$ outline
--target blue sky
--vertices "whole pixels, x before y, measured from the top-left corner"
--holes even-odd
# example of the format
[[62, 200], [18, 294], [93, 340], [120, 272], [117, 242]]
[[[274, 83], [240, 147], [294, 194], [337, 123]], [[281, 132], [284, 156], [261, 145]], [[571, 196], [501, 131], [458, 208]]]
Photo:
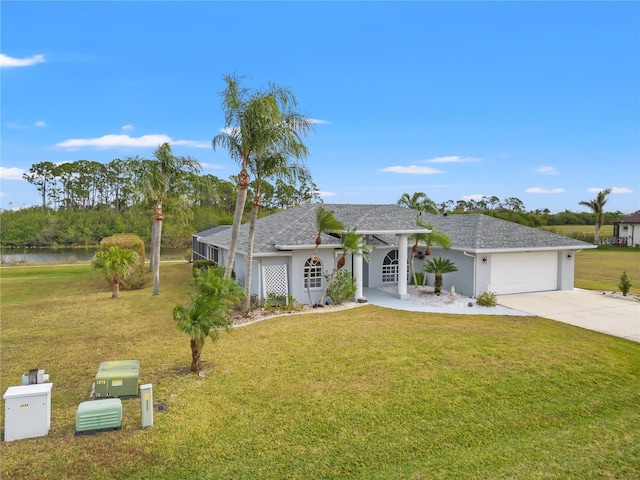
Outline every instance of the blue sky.
[[244, 74], [246, 86], [265, 87], [269, 81], [293, 89], [301, 111], [319, 122], [307, 141], [311, 152], [307, 163], [326, 203], [395, 203], [403, 193], [423, 192], [437, 202], [492, 196], [520, 198], [527, 210], [585, 211], [577, 202], [594, 198], [599, 190], [613, 187], [606, 210], [629, 213], [640, 209], [640, 3], [634, 2], [27, 2], [3, 1], [0, 5], [1, 127], [0, 208], [16, 208], [39, 203], [38, 192], [20, 176], [33, 164], [44, 161], [57, 163], [82, 159], [104, 162], [135, 155], [149, 158], [159, 143], [170, 140], [176, 155], [192, 156], [203, 162], [203, 171], [225, 179], [239, 170], [223, 149], [214, 153], [209, 142], [224, 126], [219, 94], [225, 73]]

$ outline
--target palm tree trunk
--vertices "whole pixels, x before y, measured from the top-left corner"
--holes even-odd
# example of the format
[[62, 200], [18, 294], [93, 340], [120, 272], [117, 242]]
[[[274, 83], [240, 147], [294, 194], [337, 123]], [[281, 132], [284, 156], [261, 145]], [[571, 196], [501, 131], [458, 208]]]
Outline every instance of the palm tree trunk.
[[255, 228], [257, 220], [260, 203], [260, 182], [256, 181], [256, 192], [254, 196], [249, 228], [248, 239], [247, 260], [245, 282], [245, 287], [246, 295], [243, 301], [243, 305], [242, 310], [245, 315], [249, 313], [250, 308], [251, 296], [252, 268], [253, 250]]
[[112, 279], [112, 299], [118, 299], [119, 297], [119, 279], [118, 275], [114, 275]]
[[153, 288], [153, 295], [159, 295], [159, 282], [160, 248], [163, 217], [162, 205], [160, 202], [156, 207], [154, 218], [154, 230], [156, 234], [153, 239], [152, 248], [152, 252], [153, 274], [154, 285]]
[[201, 353], [201, 349], [199, 343], [195, 340], [191, 338], [190, 343], [192, 355], [191, 372], [198, 372], [202, 370]]
[[436, 272], [435, 275], [435, 281], [434, 288], [436, 295], [440, 295], [442, 290], [443, 280], [442, 273]]
[[151, 250], [149, 258], [150, 259], [149, 266], [149, 272], [153, 272], [154, 270], [154, 254], [153, 250], [155, 243], [155, 239], [157, 235], [156, 231], [157, 227], [157, 225], [154, 217], [152, 221]]
[[239, 235], [239, 231], [241, 224], [249, 186], [249, 175], [245, 167], [246, 162], [238, 176], [238, 193], [237, 197], [231, 236], [230, 244], [225, 267], [225, 278], [231, 278], [236, 252], [237, 243]]

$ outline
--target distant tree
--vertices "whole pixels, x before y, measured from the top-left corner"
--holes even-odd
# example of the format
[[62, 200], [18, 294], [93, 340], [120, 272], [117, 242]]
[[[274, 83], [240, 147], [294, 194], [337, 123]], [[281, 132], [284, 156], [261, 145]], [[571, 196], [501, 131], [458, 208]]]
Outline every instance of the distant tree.
[[217, 342], [221, 331], [229, 331], [231, 327], [231, 321], [228, 317], [229, 312], [236, 303], [246, 294], [236, 281], [230, 278], [225, 278], [215, 269], [206, 268], [202, 270], [198, 269], [192, 283], [193, 290], [188, 305], [177, 304], [173, 310], [173, 318], [179, 330], [189, 335], [192, 359], [190, 368], [192, 372], [199, 372], [203, 368], [201, 354], [207, 338]]
[[47, 208], [49, 190], [55, 183], [56, 173], [55, 175], [56, 166], [51, 162], [40, 162], [31, 166], [28, 174], [24, 173], [22, 176], [28, 182], [34, 185], [41, 194], [42, 204], [43, 209]]
[[92, 261], [92, 266], [97, 269], [101, 270], [105, 277], [111, 281], [112, 287], [112, 298], [115, 299], [119, 298], [120, 286], [120, 282], [134, 273], [139, 257], [135, 251], [127, 249], [123, 249], [117, 246], [112, 246], [105, 250], [101, 250], [96, 253]]
[[596, 216], [594, 242], [596, 245], [599, 244], [599, 234], [601, 226], [604, 224], [604, 207], [607, 202], [607, 196], [612, 192], [612, 188], [608, 188], [601, 191], [597, 194], [596, 198], [590, 201], [580, 201], [579, 204], [587, 207], [591, 209]]
[[411, 195], [407, 193], [404, 193], [397, 202], [398, 205], [423, 212], [435, 214], [439, 213], [437, 204], [432, 200], [423, 192], [416, 192]]

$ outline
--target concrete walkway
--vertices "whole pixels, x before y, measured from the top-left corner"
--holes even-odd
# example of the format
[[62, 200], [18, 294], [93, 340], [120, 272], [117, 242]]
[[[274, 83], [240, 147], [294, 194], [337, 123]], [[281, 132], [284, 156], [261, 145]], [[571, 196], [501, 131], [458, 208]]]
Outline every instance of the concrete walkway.
[[400, 310], [437, 313], [539, 316], [633, 341], [640, 342], [640, 302], [631, 298], [613, 297], [597, 291], [577, 289], [569, 291], [555, 291], [505, 295], [499, 295], [497, 307], [460, 307], [456, 308], [425, 305], [409, 300], [402, 300], [393, 295], [379, 289], [365, 288], [363, 293], [370, 304]]
[[640, 302], [631, 298], [613, 297], [598, 291], [575, 289], [570, 291], [555, 291], [505, 295], [499, 295], [498, 304], [514, 309], [580, 327], [623, 338], [640, 343]]

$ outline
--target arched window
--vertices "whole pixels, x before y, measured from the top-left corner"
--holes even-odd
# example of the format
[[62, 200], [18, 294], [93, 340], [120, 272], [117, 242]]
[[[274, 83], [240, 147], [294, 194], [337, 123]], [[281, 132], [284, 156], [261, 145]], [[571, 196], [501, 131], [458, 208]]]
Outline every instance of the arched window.
[[322, 288], [322, 264], [319, 258], [310, 258], [305, 262], [304, 273], [304, 288]]
[[382, 272], [382, 283], [396, 283], [398, 280], [398, 250], [393, 250], [388, 252], [383, 261]]

